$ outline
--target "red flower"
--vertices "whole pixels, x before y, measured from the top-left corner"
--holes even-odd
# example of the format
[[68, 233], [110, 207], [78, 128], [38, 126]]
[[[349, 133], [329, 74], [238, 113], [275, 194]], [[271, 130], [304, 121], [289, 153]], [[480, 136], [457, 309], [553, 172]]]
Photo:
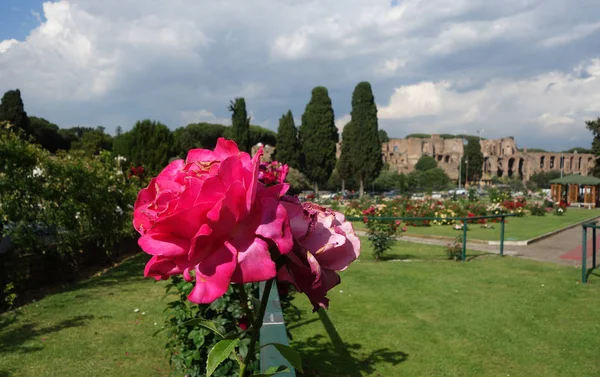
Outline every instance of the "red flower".
[[243, 317], [238, 320], [238, 326], [242, 331], [246, 331], [249, 327], [249, 322], [247, 317]]

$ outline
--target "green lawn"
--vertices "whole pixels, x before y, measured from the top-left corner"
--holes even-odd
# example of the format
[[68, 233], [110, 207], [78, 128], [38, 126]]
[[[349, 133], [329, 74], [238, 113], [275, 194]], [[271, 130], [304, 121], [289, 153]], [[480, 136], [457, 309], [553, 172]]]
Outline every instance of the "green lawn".
[[141, 255], [125, 262], [105, 275], [81, 282], [65, 292], [52, 295], [14, 311], [0, 315], [0, 376], [27, 376], [38, 377], [45, 376], [168, 376], [170, 370], [164, 349], [165, 340], [161, 335], [153, 337], [153, 333], [162, 326], [164, 320], [163, 311], [166, 302], [164, 284], [143, 278], [143, 268], [149, 256]]
[[[550, 214], [542, 217], [527, 215], [523, 217], [515, 217], [507, 218], [507, 222], [505, 228], [505, 240], [510, 241], [516, 241], [527, 240], [567, 226], [578, 222], [600, 216], [600, 209], [591, 210], [570, 208], [563, 216], [557, 216]], [[404, 234], [408, 236], [413, 235], [425, 235], [451, 237], [455, 237], [463, 232], [455, 230], [450, 226], [443, 226], [433, 225], [426, 227], [408, 227], [408, 231]], [[472, 239], [490, 241], [499, 241], [500, 237], [500, 224], [494, 224], [490, 223], [495, 229], [482, 229], [481, 225], [475, 224], [469, 225], [468, 239]], [[365, 225], [361, 222], [353, 222], [355, 229], [365, 230]]]
[[[600, 345], [600, 277], [593, 276], [589, 285], [578, 284], [580, 269], [508, 257], [486, 256], [476, 258], [466, 263], [438, 260], [372, 262], [366, 242], [362, 258], [342, 274], [342, 284], [331, 291], [329, 317], [337, 330], [324, 330], [327, 323], [319, 320], [304, 296], [296, 296], [293, 301], [303, 314], [299, 320], [288, 320], [288, 326], [293, 336], [292, 345], [303, 353], [308, 376], [600, 376], [600, 365], [597, 355]], [[443, 254], [443, 248], [401, 243], [396, 246], [395, 255], [430, 256]], [[338, 347], [341, 340], [346, 347]]]

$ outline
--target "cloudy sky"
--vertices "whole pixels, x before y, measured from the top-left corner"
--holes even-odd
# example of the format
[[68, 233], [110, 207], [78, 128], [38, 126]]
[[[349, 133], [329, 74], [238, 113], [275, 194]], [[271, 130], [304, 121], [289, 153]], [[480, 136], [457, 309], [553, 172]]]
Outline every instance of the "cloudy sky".
[[110, 133], [119, 125], [128, 130], [137, 119], [153, 118], [175, 128], [193, 121], [228, 122], [227, 106], [232, 98], [244, 96], [254, 123], [276, 130], [279, 117], [290, 108], [298, 120], [315, 85], [328, 87], [339, 127], [349, 118], [351, 94], [356, 83], [365, 80], [371, 82], [379, 109], [380, 126], [392, 136], [402, 137], [411, 132], [444, 133], [473, 133], [484, 128], [483, 137], [515, 136], [519, 146], [563, 149], [575, 146], [589, 146], [591, 137], [583, 122], [600, 116], [600, 3], [596, 0], [253, 0], [75, 0], [69, 1], [1, 0], [0, 5], [0, 92], [20, 87], [28, 114], [44, 117], [64, 127], [79, 125], [103, 125]]

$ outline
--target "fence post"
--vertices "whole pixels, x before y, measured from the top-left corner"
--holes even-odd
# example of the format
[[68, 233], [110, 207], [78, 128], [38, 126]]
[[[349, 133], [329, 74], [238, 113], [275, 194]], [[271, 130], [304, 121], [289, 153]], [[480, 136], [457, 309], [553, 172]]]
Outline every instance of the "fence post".
[[504, 254], [504, 248], [505, 228], [505, 217], [503, 214], [501, 217], [501, 224], [500, 243], [500, 256], [503, 256]]
[[465, 262], [466, 260], [466, 253], [467, 235], [467, 221], [465, 218], [463, 221], [463, 240], [462, 257], [462, 261]]
[[583, 224], [582, 227], [582, 283], [586, 283], [587, 281], [587, 270], [586, 266], [587, 250], [587, 231], [586, 224]]
[[595, 225], [597, 224], [594, 224], [593, 231], [593, 245], [592, 243], [593, 249], [593, 255], [592, 253], [593, 259], [592, 264], [594, 270], [596, 267], [596, 252], [597, 248], [596, 237], [596, 229]]

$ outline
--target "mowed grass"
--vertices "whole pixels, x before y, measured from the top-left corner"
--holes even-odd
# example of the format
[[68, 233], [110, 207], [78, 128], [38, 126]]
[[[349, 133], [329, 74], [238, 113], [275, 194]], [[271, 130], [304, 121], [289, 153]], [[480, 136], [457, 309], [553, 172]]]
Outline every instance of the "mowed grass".
[[126, 261], [106, 274], [84, 281], [61, 293], [52, 295], [14, 311], [0, 315], [0, 376], [30, 376], [34, 377], [63, 376], [168, 376], [171, 371], [164, 349], [165, 339], [162, 335], [152, 336], [163, 324], [164, 319], [163, 310], [167, 301], [163, 283], [143, 278], [144, 264], [150, 258], [145, 255], [140, 255]]
[[465, 263], [430, 259], [443, 254], [443, 248], [435, 246], [397, 243], [393, 255], [425, 256], [423, 260], [372, 262], [368, 243], [364, 242], [363, 257], [342, 274], [342, 283], [329, 293], [330, 307], [328, 315], [336, 329], [326, 331], [327, 319], [321, 321], [304, 296], [295, 295], [293, 302], [302, 312], [301, 318], [287, 321], [293, 337], [291, 344], [303, 354], [307, 376], [600, 376], [600, 320], [600, 276], [592, 275], [588, 285], [579, 284], [580, 269], [508, 257], [480, 256]]
[[[569, 208], [562, 217], [551, 214], [544, 216], [534, 216], [528, 215], [521, 217], [511, 217], [506, 219], [505, 230], [505, 241], [519, 241], [526, 240], [543, 235], [549, 232], [560, 229], [579, 222], [600, 216], [600, 209], [585, 209]], [[408, 226], [405, 235], [410, 236], [417, 236], [421, 235], [430, 236], [455, 237], [462, 233], [462, 231], [455, 230], [450, 226], [430, 225], [432, 226], [418, 227]], [[491, 229], [483, 229], [480, 224], [469, 224], [467, 238], [473, 240], [496, 241], [500, 241], [500, 223], [489, 223], [495, 228]], [[365, 230], [365, 224], [356, 220], [353, 224], [357, 230]]]

